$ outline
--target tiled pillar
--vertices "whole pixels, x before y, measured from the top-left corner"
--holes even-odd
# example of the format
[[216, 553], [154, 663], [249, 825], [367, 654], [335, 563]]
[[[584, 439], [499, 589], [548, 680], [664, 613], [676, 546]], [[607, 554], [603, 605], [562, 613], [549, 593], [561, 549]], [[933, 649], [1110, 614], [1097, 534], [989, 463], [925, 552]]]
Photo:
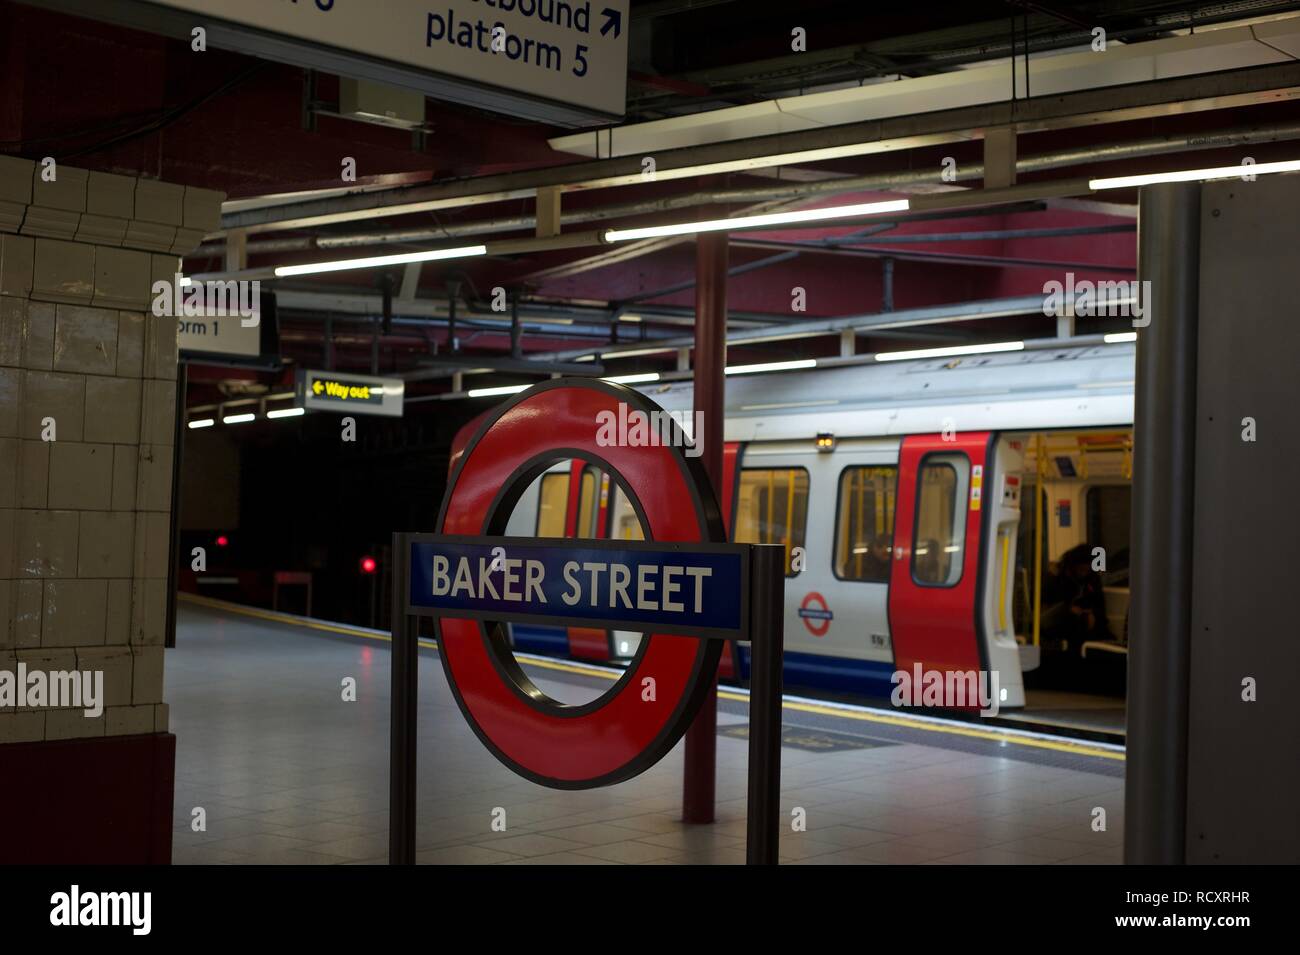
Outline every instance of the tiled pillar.
[[[87, 718], [81, 710], [0, 708], [0, 780], [25, 762], [54, 778], [80, 763], [103, 765], [103, 753], [123, 752], [122, 766], [135, 765], [127, 749], [149, 748], [149, 764], [165, 776], [169, 817], [171, 765], [157, 766], [157, 752], [174, 752], [163, 693], [163, 644], [166, 616], [172, 470], [176, 402], [177, 320], [151, 314], [151, 284], [179, 272], [179, 258], [218, 226], [221, 193], [59, 166], [52, 182], [33, 161], [0, 156], [0, 669], [103, 671], [105, 706], [100, 718]], [[130, 861], [131, 846], [109, 847], [109, 832], [135, 831], [121, 816], [157, 805], [157, 781], [119, 806], [111, 793], [90, 808], [90, 818], [103, 809], [104, 853], [114, 861]], [[17, 817], [4, 811], [19, 792], [0, 784], [0, 815], [27, 820], [61, 803], [77, 818], [86, 818], [86, 794], [51, 792], [37, 782], [23, 788]], [[80, 826], [77, 839], [95, 838]], [[121, 776], [112, 785], [136, 785]], [[13, 848], [0, 844], [2, 861]]]

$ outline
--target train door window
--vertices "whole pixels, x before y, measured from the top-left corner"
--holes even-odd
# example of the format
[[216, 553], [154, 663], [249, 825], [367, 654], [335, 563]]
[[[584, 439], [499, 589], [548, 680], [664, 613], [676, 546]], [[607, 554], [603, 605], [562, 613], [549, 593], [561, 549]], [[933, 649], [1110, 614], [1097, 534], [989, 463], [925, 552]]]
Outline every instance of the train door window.
[[920, 585], [947, 587], [956, 585], [962, 576], [965, 527], [965, 490], [968, 485], [969, 461], [963, 454], [935, 454], [923, 459], [918, 475], [917, 512], [913, 544], [913, 580]]
[[560, 538], [565, 536], [565, 520], [569, 487], [569, 474], [556, 472], [544, 474], [541, 480], [536, 532], [536, 537]]
[[639, 541], [645, 539], [644, 533], [641, 523], [626, 494], [617, 485], [612, 489], [613, 504], [610, 510], [610, 538], [618, 540], [634, 540]]
[[839, 483], [834, 558], [834, 571], [837, 578], [855, 581], [888, 583], [891, 568], [897, 472], [895, 467], [857, 466], [843, 469]]
[[795, 576], [791, 560], [793, 548], [804, 547], [807, 517], [809, 478], [807, 470], [802, 468], [742, 469], [738, 499], [734, 538], [736, 542], [783, 545], [786, 551], [786, 577]]

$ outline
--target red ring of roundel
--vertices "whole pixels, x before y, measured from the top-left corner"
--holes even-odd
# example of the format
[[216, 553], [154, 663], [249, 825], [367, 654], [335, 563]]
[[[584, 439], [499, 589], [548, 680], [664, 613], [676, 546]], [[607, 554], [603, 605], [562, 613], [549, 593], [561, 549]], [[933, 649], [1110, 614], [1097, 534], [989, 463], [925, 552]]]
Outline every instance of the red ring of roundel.
[[[704, 693], [700, 674], [716, 672], [721, 643], [671, 635], [651, 635], [632, 671], [599, 706], [576, 715], [563, 713], [562, 706], [530, 702], [502, 676], [481, 625], [475, 621], [445, 618], [438, 621], [440, 655], [462, 711], [483, 742], [511, 769], [546, 786], [574, 789], [605, 785], [638, 775], [668, 752], [684, 732]], [[617, 416], [619, 402], [648, 411], [657, 407], [638, 392], [607, 383], [554, 380], [519, 395], [466, 448], [443, 505], [440, 534], [486, 535], [493, 501], [526, 462], [555, 449], [579, 449], [607, 462], [641, 503], [648, 525], [646, 539], [685, 542], [725, 540], [718, 510], [702, 467], [671, 446], [625, 447], [597, 445], [598, 412], [611, 411]], [[646, 678], [654, 679], [654, 700], [644, 699]]]

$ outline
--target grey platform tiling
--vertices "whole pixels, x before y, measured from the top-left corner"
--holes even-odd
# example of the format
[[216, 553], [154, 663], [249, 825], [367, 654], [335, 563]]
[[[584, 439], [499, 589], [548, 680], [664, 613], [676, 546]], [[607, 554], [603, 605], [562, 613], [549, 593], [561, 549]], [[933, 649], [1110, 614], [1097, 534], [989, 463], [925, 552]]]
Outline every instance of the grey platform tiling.
[[[389, 660], [387, 645], [346, 639], [206, 608], [182, 605], [177, 647], [166, 654], [166, 692], [178, 745], [173, 862], [180, 864], [384, 864], [387, 855]], [[1121, 862], [1124, 786], [1115, 761], [998, 744], [928, 732], [893, 733], [889, 728], [787, 711], [788, 722], [897, 744], [822, 753], [783, 748], [782, 806], [788, 821], [797, 807], [806, 811], [806, 831], [783, 828], [781, 861], [794, 864], [1092, 864]], [[418, 862], [432, 864], [738, 864], [744, 862], [746, 742], [718, 735], [717, 823], [689, 827], [680, 823], [681, 746], [639, 778], [607, 789], [573, 792], [548, 790], [516, 777], [483, 749], [455, 706], [435, 652], [420, 655]], [[543, 688], [570, 699], [574, 687], [557, 685], [554, 671], [532, 668], [529, 675]], [[718, 719], [723, 725], [747, 722], [743, 703], [725, 701]], [[358, 702], [341, 701], [343, 678], [357, 678]], [[1106, 809], [1107, 831], [1092, 831], [1093, 808]], [[192, 831], [192, 809], [206, 810], [206, 831]], [[506, 831], [492, 831], [493, 809], [505, 809]]]

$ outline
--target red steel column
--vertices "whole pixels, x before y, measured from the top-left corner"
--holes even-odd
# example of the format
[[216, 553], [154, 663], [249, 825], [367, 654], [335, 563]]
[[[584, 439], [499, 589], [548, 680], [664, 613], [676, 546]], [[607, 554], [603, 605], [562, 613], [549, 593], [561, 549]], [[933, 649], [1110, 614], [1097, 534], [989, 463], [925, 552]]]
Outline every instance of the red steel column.
[[[724, 394], [726, 351], [726, 306], [728, 263], [728, 236], [724, 233], [702, 235], [697, 238], [694, 370], [694, 404], [698, 430], [694, 439], [702, 445], [702, 460], [719, 502], [722, 498]], [[712, 823], [715, 815], [717, 697], [715, 673], [712, 687], [685, 737], [685, 758], [683, 796], [683, 821], [687, 823]]]

